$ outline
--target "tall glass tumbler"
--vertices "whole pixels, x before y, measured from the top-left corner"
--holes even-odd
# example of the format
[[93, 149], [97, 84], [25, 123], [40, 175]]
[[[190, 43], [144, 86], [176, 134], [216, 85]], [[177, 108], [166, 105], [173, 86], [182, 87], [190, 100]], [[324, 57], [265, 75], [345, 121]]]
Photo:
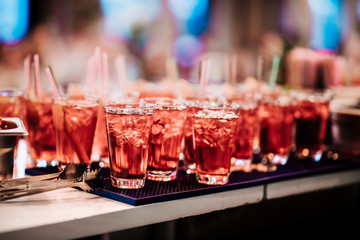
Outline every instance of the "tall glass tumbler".
[[291, 145], [293, 144], [294, 113], [295, 104], [294, 99], [289, 96], [282, 95], [274, 97], [267, 96], [262, 99], [259, 107], [260, 129], [260, 150], [263, 156], [262, 162], [269, 167], [268, 170], [276, 170], [276, 165], [284, 165], [287, 163]]
[[196, 172], [195, 149], [193, 136], [192, 123], [192, 115], [200, 110], [204, 107], [213, 105], [214, 106], [218, 104], [217, 102], [213, 101], [211, 101], [207, 98], [189, 98], [185, 101], [187, 108], [187, 114], [186, 119], [184, 123], [184, 150], [183, 148], [184, 156], [184, 168], [187, 174], [195, 174]]
[[110, 104], [105, 104], [104, 108], [108, 143], [110, 160], [110, 170], [112, 185], [119, 188], [133, 189], [142, 188], [145, 184], [147, 166], [149, 143], [149, 139], [153, 118], [154, 111], [153, 107], [144, 107], [137, 103], [112, 103]]
[[231, 102], [239, 105], [239, 116], [237, 120], [236, 128], [234, 136], [234, 148], [232, 166], [232, 171], [243, 171], [248, 172], [252, 171], [252, 161], [254, 153], [254, 148], [258, 146], [259, 142], [259, 123], [258, 110], [259, 106], [258, 102], [254, 99], [244, 99], [240, 100], [232, 100]]
[[295, 92], [295, 97], [297, 101], [295, 109], [295, 124], [296, 128], [295, 135], [296, 152], [302, 157], [309, 157], [318, 162], [322, 156], [322, 149], [325, 136], [327, 123], [330, 111], [329, 107], [332, 94], [328, 91], [300, 90]]
[[146, 98], [144, 99], [140, 99], [140, 103], [144, 103], [149, 105], [153, 105], [155, 108], [153, 123], [150, 136], [150, 143], [147, 175], [147, 179], [158, 181], [170, 181], [176, 179], [183, 137], [183, 128], [186, 116], [186, 107], [180, 100], [169, 98]]
[[56, 149], [55, 130], [52, 112], [52, 99], [50, 93], [46, 93], [40, 96], [36, 96], [28, 95], [25, 100], [26, 108], [27, 112], [26, 117], [26, 124], [27, 128], [29, 134], [27, 138], [30, 149], [30, 154], [33, 162], [37, 167], [56, 166], [57, 164]]
[[212, 185], [221, 185], [226, 184], [229, 180], [231, 165], [231, 159], [233, 152], [233, 142], [237, 119], [238, 119], [238, 114], [231, 109], [225, 108], [217, 109], [211, 108], [213, 109], [203, 109], [193, 115], [193, 127], [195, 143], [196, 176], [198, 182], [203, 184]]
[[96, 124], [97, 123], [98, 103], [98, 97], [84, 97], [84, 99], [71, 99], [64, 97], [65, 98], [54, 99], [54, 102], [52, 106], [52, 110], [56, 135], [56, 145], [57, 157], [59, 161], [59, 167], [62, 168], [69, 164], [86, 163], [89, 167], [90, 162]]

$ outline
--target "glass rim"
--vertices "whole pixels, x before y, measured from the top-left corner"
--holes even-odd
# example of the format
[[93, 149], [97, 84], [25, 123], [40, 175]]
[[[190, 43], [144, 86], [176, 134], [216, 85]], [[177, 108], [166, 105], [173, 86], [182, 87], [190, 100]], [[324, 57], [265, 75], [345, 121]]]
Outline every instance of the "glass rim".
[[51, 100], [52, 99], [54, 104], [58, 104], [74, 106], [90, 107], [99, 105], [99, 103], [100, 97], [95, 95], [85, 95], [84, 98], [71, 98], [71, 96], [63, 96], [59, 97], [51, 96]]
[[110, 114], [127, 115], [153, 115], [154, 113], [154, 108], [153, 106], [149, 106], [143, 105], [140, 103], [117, 103], [113, 104], [103, 104], [103, 108], [105, 112], [106, 113]]
[[[140, 98], [139, 101], [142, 104], [152, 106], [157, 110], [185, 110], [187, 107], [184, 101], [180, 99], [176, 98], [164, 97], [150, 97], [146, 98]], [[158, 99], [161, 102], [157, 102]], [[151, 102], [151, 101], [155, 101], [156, 102]], [[165, 102], [168, 101], [170, 102]]]
[[[233, 109], [229, 108], [219, 108], [213, 109], [209, 108], [205, 108], [196, 112], [191, 115], [192, 118], [197, 118], [216, 119], [238, 119], [239, 116], [238, 113], [234, 112]], [[206, 112], [208, 113], [213, 112], [211, 113], [216, 113], [218, 114], [211, 115], [207, 115]], [[227, 115], [225, 114], [230, 114], [233, 116]], [[221, 113], [221, 117], [220, 115]]]
[[4, 89], [0, 89], [0, 97], [18, 97], [24, 95], [24, 91], [20, 89], [12, 88], [2, 88]]
[[320, 102], [324, 103], [325, 102], [330, 102], [332, 99], [334, 94], [332, 90], [328, 89], [298, 89], [300, 90], [295, 90], [291, 92], [291, 94], [296, 100], [301, 101]]
[[282, 95], [280, 96], [273, 97], [269, 96], [265, 96], [267, 97], [261, 99], [259, 105], [271, 105], [284, 107], [289, 106], [295, 106], [296, 104], [296, 100], [293, 96], [287, 95]]

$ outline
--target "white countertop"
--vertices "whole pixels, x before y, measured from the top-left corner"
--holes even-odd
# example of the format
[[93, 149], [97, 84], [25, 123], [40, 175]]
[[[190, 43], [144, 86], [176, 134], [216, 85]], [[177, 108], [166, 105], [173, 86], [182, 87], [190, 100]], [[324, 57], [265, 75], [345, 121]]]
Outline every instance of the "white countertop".
[[322, 174], [276, 182], [263, 185], [194, 197], [140, 206], [134, 206], [105, 198], [71, 188], [58, 190], [6, 201], [0, 203], [0, 239], [21, 239], [25, 238], [42, 239], [63, 239], [78, 238], [127, 229], [211, 212], [241, 206], [247, 204], [255, 204], [268, 199], [278, 198], [298, 194], [360, 182], [360, 169], [353, 169], [334, 173]]

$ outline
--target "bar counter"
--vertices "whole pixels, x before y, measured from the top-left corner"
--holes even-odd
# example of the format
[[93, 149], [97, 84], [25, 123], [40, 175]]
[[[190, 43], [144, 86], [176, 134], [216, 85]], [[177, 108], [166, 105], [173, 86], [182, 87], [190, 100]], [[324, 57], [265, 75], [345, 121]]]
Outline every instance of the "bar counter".
[[29, 236], [33, 239], [69, 239], [86, 237], [160, 223], [193, 216], [197, 216], [217, 211], [228, 210], [232, 208], [251, 205], [255, 207], [261, 203], [269, 200], [340, 187], [360, 183], [360, 168], [354, 168], [288, 179], [232, 190], [181, 199], [135, 206], [71, 188], [62, 189], [6, 201], [0, 203], [0, 239], [22, 239]]

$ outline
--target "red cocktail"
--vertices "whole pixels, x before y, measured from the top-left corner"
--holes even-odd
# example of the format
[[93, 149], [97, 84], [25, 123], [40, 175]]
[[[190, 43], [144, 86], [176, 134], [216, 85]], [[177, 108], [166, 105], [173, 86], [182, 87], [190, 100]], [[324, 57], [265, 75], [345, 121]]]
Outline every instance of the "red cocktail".
[[203, 109], [193, 115], [193, 127], [195, 142], [195, 148], [196, 170], [197, 182], [210, 185], [219, 185], [226, 184], [229, 178], [231, 165], [231, 159], [233, 152], [233, 139], [238, 115], [234, 111], [222, 109], [223, 110], [217, 110]]
[[234, 160], [233, 162], [232, 171], [242, 170], [243, 171], [251, 171], [251, 165], [254, 151], [254, 147], [258, 145], [259, 141], [259, 124], [258, 109], [258, 105], [255, 101], [246, 100], [242, 101], [232, 101], [239, 103], [239, 115], [236, 126], [236, 130], [234, 136], [234, 151], [233, 156]]
[[295, 138], [295, 142], [297, 151], [302, 157], [306, 157], [310, 156], [316, 161], [320, 161], [322, 154], [322, 147], [325, 136], [326, 129], [329, 112], [329, 108], [330, 98], [321, 93], [304, 92], [300, 93], [300, 91], [297, 95], [298, 101], [296, 105], [295, 120], [296, 131]]
[[52, 100], [50, 95], [45, 95], [40, 97], [29, 97], [25, 99], [26, 109], [27, 109], [26, 120], [27, 129], [29, 134], [28, 137], [28, 142], [30, 146], [30, 152], [32, 159], [36, 164], [38, 166], [56, 165], [56, 148], [55, 131], [52, 112]]
[[260, 146], [261, 152], [267, 160], [274, 164], [279, 164], [283, 165], [287, 162], [290, 149], [292, 143], [294, 119], [294, 104], [292, 100], [288, 97], [283, 97], [263, 99], [261, 104], [259, 108], [260, 128]]
[[190, 98], [186, 100], [187, 110], [187, 114], [186, 119], [184, 123], [184, 167], [185, 171], [189, 174], [195, 174], [196, 172], [195, 150], [193, 134], [192, 127], [192, 115], [198, 111], [203, 107], [207, 105], [208, 107], [212, 104], [217, 104], [214, 102], [210, 102], [209, 99], [205, 98]]
[[60, 167], [63, 167], [68, 164], [85, 163], [89, 165], [97, 119], [98, 107], [98, 98], [86, 97], [83, 99], [69, 99], [63, 98], [59, 99], [55, 99], [52, 108], [53, 115], [56, 133], [56, 143], [57, 155]]
[[144, 186], [146, 177], [150, 132], [153, 120], [154, 109], [150, 107], [142, 107], [138, 104], [108, 104], [104, 106], [109, 150], [112, 185], [121, 188], [140, 188]]
[[103, 108], [103, 104], [107, 104], [111, 102], [122, 102], [133, 103], [138, 101], [138, 93], [134, 91], [125, 93], [121, 92], [111, 92], [111, 95], [104, 98], [100, 99], [99, 107], [97, 124], [95, 132], [93, 148], [92, 155], [92, 161], [98, 161], [105, 166], [109, 167], [109, 151], [107, 141], [106, 127], [104, 110]]
[[170, 181], [176, 179], [183, 136], [183, 128], [186, 115], [186, 106], [175, 99], [167, 98], [146, 98], [139, 101], [148, 104], [153, 105], [155, 108], [154, 118], [150, 136], [150, 143], [148, 163], [147, 177], [149, 180], [162, 181]]

